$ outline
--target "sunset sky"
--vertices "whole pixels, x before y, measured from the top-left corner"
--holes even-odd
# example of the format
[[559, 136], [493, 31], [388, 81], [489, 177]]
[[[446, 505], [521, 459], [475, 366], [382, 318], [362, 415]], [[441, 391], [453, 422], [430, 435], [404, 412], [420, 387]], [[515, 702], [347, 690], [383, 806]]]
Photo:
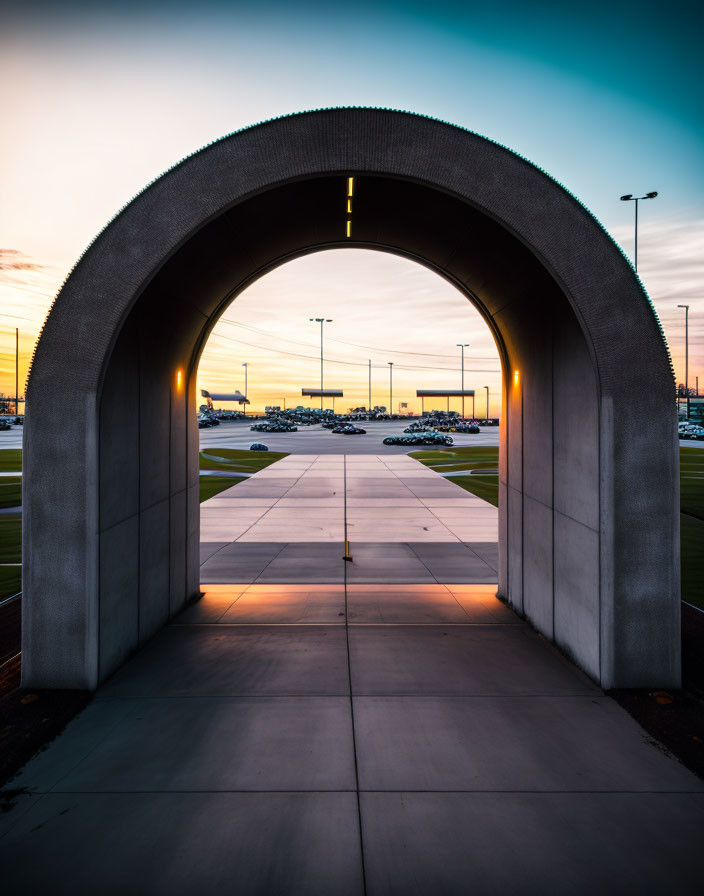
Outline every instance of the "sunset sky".
[[[684, 380], [684, 314], [677, 304], [690, 304], [690, 384], [704, 375], [704, 148], [703, 63], [699, 43], [704, 23], [700, 4], [592, 2], [570, 10], [563, 3], [473, 2], [278, 3], [94, 2], [0, 2], [0, 88], [3, 134], [0, 144], [0, 392], [14, 392], [14, 327], [21, 331], [21, 383], [40, 325], [58, 288], [88, 243], [126, 202], [179, 159], [218, 137], [267, 118], [307, 109], [344, 105], [368, 105], [420, 112], [470, 128], [523, 154], [571, 190], [600, 220], [631, 259], [633, 254], [633, 204], [618, 201], [621, 194], [660, 191], [657, 199], [642, 204], [638, 270], [664, 325], [679, 380]], [[334, 318], [326, 331], [326, 384], [345, 388], [344, 406], [366, 403], [368, 358], [374, 362], [374, 403], [388, 403], [388, 361], [394, 361], [394, 401], [412, 401], [415, 388], [459, 388], [459, 342], [467, 342], [467, 388], [492, 388], [492, 413], [498, 413], [499, 361], [487, 328], [463, 297], [435, 275], [407, 261], [351, 248], [308, 257], [284, 266], [253, 285], [224, 313], [202, 360], [199, 383], [212, 390], [243, 388], [242, 362], [249, 364], [252, 405], [300, 401], [300, 387], [318, 385], [318, 331], [308, 317]]]

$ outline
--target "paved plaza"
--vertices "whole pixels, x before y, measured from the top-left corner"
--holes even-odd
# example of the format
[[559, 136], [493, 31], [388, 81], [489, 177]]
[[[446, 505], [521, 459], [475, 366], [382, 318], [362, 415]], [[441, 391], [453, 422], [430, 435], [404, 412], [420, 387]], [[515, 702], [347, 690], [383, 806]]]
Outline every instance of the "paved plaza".
[[[13, 808], [0, 817], [3, 893], [102, 894], [290, 896], [448, 896], [512, 894], [698, 893], [704, 866], [700, 845], [704, 806], [704, 784], [657, 746], [621, 708], [496, 597], [496, 510], [410, 458], [296, 456], [277, 463], [203, 504], [203, 595], [105, 684], [85, 711], [9, 785], [16, 791]], [[345, 503], [353, 562], [342, 560]]]
[[[407, 456], [337, 455], [291, 455], [205, 502], [201, 510], [201, 580], [205, 583], [237, 582], [264, 583], [354, 583], [415, 583], [471, 582], [492, 583], [497, 582], [497, 509]], [[345, 539], [345, 525], [354, 561], [345, 565], [341, 548]]]

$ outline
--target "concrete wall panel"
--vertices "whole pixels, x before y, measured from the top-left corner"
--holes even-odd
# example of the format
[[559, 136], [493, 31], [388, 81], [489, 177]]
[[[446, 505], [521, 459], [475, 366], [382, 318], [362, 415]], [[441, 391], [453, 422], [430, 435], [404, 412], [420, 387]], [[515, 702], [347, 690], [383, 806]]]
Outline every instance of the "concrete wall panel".
[[187, 491], [183, 490], [171, 496], [169, 527], [170, 534], [169, 553], [170, 570], [169, 579], [169, 615], [171, 619], [182, 610], [189, 595], [187, 588], [187, 545], [188, 541], [187, 522]]
[[553, 610], [553, 549], [552, 538], [545, 538], [545, 533], [551, 531], [553, 512], [551, 508], [524, 493], [524, 526], [523, 589], [523, 609], [526, 616], [537, 629], [548, 638], [552, 638], [554, 633]]
[[524, 530], [523, 507], [523, 493], [510, 486], [506, 490], [507, 502], [507, 521], [509, 550], [508, 551], [508, 590], [507, 597], [510, 604], [520, 615], [524, 612], [523, 589], [523, 548]]
[[138, 349], [133, 330], [127, 327], [116, 347], [112, 362], [114, 373], [105, 384], [100, 409], [100, 466], [99, 470], [100, 512], [99, 524], [101, 529], [106, 529], [137, 513], [139, 508], [139, 415], [136, 411], [134, 397], [138, 391], [139, 377], [139, 364]]
[[554, 524], [555, 544], [555, 580], [554, 635], [555, 643], [560, 647], [582, 668], [596, 680], [600, 680], [600, 600], [599, 577], [599, 535], [594, 530], [577, 522], [569, 517], [555, 512]]
[[100, 679], [103, 680], [124, 662], [137, 646], [140, 626], [139, 587], [139, 557], [140, 553], [139, 518], [134, 516], [101, 533], [100, 539], [100, 562], [99, 665]]
[[144, 643], [169, 620], [170, 541], [170, 501], [168, 499], [141, 512], [140, 519], [139, 590], [139, 644]]

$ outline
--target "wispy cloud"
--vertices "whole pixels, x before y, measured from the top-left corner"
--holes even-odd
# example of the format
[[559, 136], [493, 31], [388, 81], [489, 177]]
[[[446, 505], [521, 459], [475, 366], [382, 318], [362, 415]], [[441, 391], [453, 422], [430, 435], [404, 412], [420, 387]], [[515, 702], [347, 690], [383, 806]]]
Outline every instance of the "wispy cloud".
[[43, 266], [31, 260], [19, 250], [11, 249], [0, 249], [0, 271], [34, 271], [41, 270]]
[[[685, 311], [679, 305], [689, 305], [689, 346], [690, 384], [698, 376], [704, 381], [704, 219], [685, 220], [673, 218], [657, 221], [644, 222], [640, 228], [638, 245], [639, 275], [659, 316], [672, 355], [678, 381], [684, 381], [685, 341]], [[628, 254], [633, 257], [634, 232], [632, 227], [614, 230], [614, 236]]]

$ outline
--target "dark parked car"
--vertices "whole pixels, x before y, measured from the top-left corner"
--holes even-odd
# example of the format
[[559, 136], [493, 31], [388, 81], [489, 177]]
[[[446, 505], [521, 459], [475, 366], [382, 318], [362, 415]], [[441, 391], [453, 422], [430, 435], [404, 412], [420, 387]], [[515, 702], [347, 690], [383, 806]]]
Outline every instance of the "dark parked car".
[[383, 444], [388, 445], [404, 445], [419, 446], [432, 445], [445, 446], [454, 444], [451, 436], [443, 434], [433, 430], [425, 430], [427, 431], [414, 433], [408, 435], [390, 436], [383, 439]]
[[366, 434], [366, 430], [353, 424], [342, 424], [333, 428], [332, 432], [337, 434], [354, 435], [362, 434]]
[[248, 450], [255, 451], [267, 451], [269, 450], [267, 446], [261, 443], [253, 443]]

